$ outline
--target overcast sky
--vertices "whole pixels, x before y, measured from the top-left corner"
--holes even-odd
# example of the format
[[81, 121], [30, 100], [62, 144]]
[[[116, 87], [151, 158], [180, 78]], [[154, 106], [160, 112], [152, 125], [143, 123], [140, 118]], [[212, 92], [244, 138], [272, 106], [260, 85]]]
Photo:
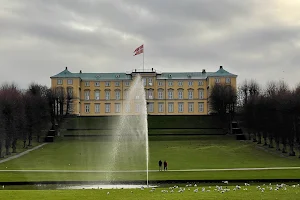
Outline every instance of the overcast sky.
[[300, 80], [300, 0], [122, 0], [0, 0], [0, 83], [13, 81], [24, 88], [33, 81], [50, 86], [50, 77], [62, 71], [67, 66], [71, 72], [123, 72], [142, 67], [142, 55], [133, 56], [134, 49], [142, 44], [145, 44], [145, 68], [154, 68], [162, 72], [179, 71], [217, 71], [220, 65], [230, 72], [238, 75], [238, 81], [241, 82], [246, 79], [255, 79], [263, 84], [271, 80], [284, 80], [294, 87]]

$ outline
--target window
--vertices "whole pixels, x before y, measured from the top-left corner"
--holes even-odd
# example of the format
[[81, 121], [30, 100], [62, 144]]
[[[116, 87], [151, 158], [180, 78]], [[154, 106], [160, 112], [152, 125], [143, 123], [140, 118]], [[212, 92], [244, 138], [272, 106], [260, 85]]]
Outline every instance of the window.
[[74, 105], [71, 103], [69, 103], [68, 112], [69, 114], [73, 112], [74, 110], [73, 109]]
[[120, 82], [118, 80], [116, 83], [115, 81], [115, 86], [118, 87], [120, 86]]
[[140, 111], [140, 104], [136, 104], [135, 109], [135, 110], [138, 114]]
[[90, 98], [90, 92], [91, 91], [87, 90], [83, 93], [85, 93], [85, 100], [89, 100]]
[[184, 112], [184, 103], [183, 102], [179, 102], [178, 105], [178, 112], [180, 113]]
[[100, 104], [98, 103], [93, 105], [95, 105], [95, 113], [100, 113]]
[[64, 82], [60, 79], [57, 80], [57, 85], [62, 85], [63, 83]]
[[193, 90], [189, 90], [188, 93], [188, 99], [193, 99]]
[[105, 84], [106, 87], [109, 87], [110, 86], [110, 82], [108, 81], [106, 81]]
[[203, 86], [203, 81], [201, 80], [199, 81], [198, 82], [198, 86]]
[[158, 90], [158, 99], [163, 99], [163, 90]]
[[116, 100], [120, 100], [120, 90], [116, 90], [115, 92], [115, 96]]
[[149, 90], [148, 91], [148, 97], [149, 99], [153, 99], [153, 90], [151, 89]]
[[173, 113], [174, 111], [174, 103], [168, 103], [168, 111], [169, 113]]
[[215, 83], [220, 83], [220, 78], [215, 78]]
[[100, 91], [99, 90], [95, 90], [94, 96], [95, 94], [95, 100], [100, 100]]
[[159, 81], [158, 84], [158, 86], [163, 86], [163, 81]]
[[191, 112], [189, 113], [194, 112], [194, 103], [193, 102], [189, 102], [188, 105], [188, 112]]
[[119, 103], [115, 103], [115, 113], [120, 113], [121, 111], [121, 104]]
[[125, 84], [125, 86], [128, 86], [126, 87], [130, 86], [130, 82], [128, 81], [126, 81]]
[[151, 86], [153, 85], [152, 78], [148, 78], [148, 85]]
[[72, 79], [68, 79], [67, 82], [68, 85], [72, 85], [73, 84], [73, 80]]
[[126, 90], [124, 92], [124, 98], [127, 99], [129, 98], [129, 92], [130, 91]]
[[90, 86], [90, 82], [85, 82], [85, 86], [88, 87]]
[[169, 87], [173, 86], [173, 81], [168, 81], [168, 85]]
[[198, 105], [198, 112], [202, 113], [203, 111], [204, 113], [204, 103], [203, 102], [199, 102]]
[[193, 86], [193, 81], [188, 81], [188, 86]]
[[182, 81], [178, 81], [178, 86], [181, 86], [179, 87], [183, 86], [183, 82]]
[[199, 94], [199, 99], [204, 99], [204, 90], [202, 89], [200, 89], [198, 90]]
[[89, 113], [90, 111], [90, 104], [85, 104], [85, 113]]
[[181, 89], [179, 90], [178, 91], [178, 99], [183, 99], [183, 90]]
[[100, 85], [100, 82], [96, 82], [93, 84], [97, 87], [101, 86]]
[[168, 99], [173, 99], [173, 90], [168, 90]]
[[68, 87], [67, 89], [67, 93], [68, 97], [72, 98], [73, 96], [73, 88], [72, 87]]
[[110, 100], [110, 92], [111, 91], [107, 90], [105, 92], [105, 100]]
[[130, 104], [125, 104], [125, 112], [128, 113], [130, 112]]
[[226, 78], [226, 83], [231, 83], [231, 79], [230, 78]]
[[105, 111], [106, 113], [110, 113], [110, 106], [111, 104], [110, 103], [106, 103], [105, 106]]
[[148, 106], [148, 112], [150, 113], [154, 111], [154, 103], [149, 103]]
[[159, 113], [163, 113], [164, 111], [164, 103], [158, 103], [158, 111]]
[[142, 78], [143, 86], [147, 86], [146, 85], [147, 82], [145, 81], [147, 81], [146, 78]]

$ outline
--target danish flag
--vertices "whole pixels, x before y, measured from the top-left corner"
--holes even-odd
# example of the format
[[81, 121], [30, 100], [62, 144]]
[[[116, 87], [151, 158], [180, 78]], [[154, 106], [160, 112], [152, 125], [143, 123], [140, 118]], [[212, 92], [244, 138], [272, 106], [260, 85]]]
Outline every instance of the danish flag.
[[133, 56], [143, 53], [144, 53], [144, 47], [142, 44], [140, 47], [136, 48], [134, 52], [133, 51], [134, 55]]

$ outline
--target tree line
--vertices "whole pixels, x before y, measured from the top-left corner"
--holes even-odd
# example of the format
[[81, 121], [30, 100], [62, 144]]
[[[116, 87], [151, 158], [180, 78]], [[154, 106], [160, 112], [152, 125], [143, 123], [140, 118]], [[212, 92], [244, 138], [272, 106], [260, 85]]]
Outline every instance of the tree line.
[[68, 114], [69, 109], [65, 109], [69, 106], [71, 99], [71, 94], [67, 94], [63, 89], [53, 90], [45, 86], [37, 84], [31, 84], [28, 89], [22, 90], [13, 84], [5, 84], [0, 87], [0, 157], [3, 157], [17, 152], [17, 147], [18, 141], [22, 141], [22, 147], [27, 148], [31, 146], [34, 139], [38, 142], [43, 142], [44, 137], [50, 129], [57, 130], [64, 116]]
[[250, 80], [252, 81], [245, 81], [237, 90], [229, 85], [216, 84], [211, 90], [209, 98], [211, 109], [219, 115], [223, 121], [230, 124], [237, 114], [242, 122], [242, 127], [248, 138], [250, 140], [257, 143], [270, 148], [275, 148], [283, 153], [289, 153], [290, 156], [296, 156], [295, 148], [298, 148], [300, 154], [300, 84], [293, 89], [290, 89], [286, 83], [282, 81], [268, 83], [265, 88], [261, 87], [256, 81]]

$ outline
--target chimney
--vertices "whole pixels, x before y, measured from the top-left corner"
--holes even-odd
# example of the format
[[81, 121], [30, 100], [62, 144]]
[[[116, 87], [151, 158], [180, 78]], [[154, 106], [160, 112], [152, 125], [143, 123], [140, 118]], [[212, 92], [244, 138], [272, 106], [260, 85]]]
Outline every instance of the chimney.
[[204, 68], [202, 71], [203, 74], [207, 72], [206, 71]]
[[82, 70], [80, 70], [80, 75], [82, 72]]
[[67, 66], [66, 68], [65, 66], [65, 70], [68, 70]]
[[222, 65], [221, 67], [220, 65], [220, 69], [223, 69]]

